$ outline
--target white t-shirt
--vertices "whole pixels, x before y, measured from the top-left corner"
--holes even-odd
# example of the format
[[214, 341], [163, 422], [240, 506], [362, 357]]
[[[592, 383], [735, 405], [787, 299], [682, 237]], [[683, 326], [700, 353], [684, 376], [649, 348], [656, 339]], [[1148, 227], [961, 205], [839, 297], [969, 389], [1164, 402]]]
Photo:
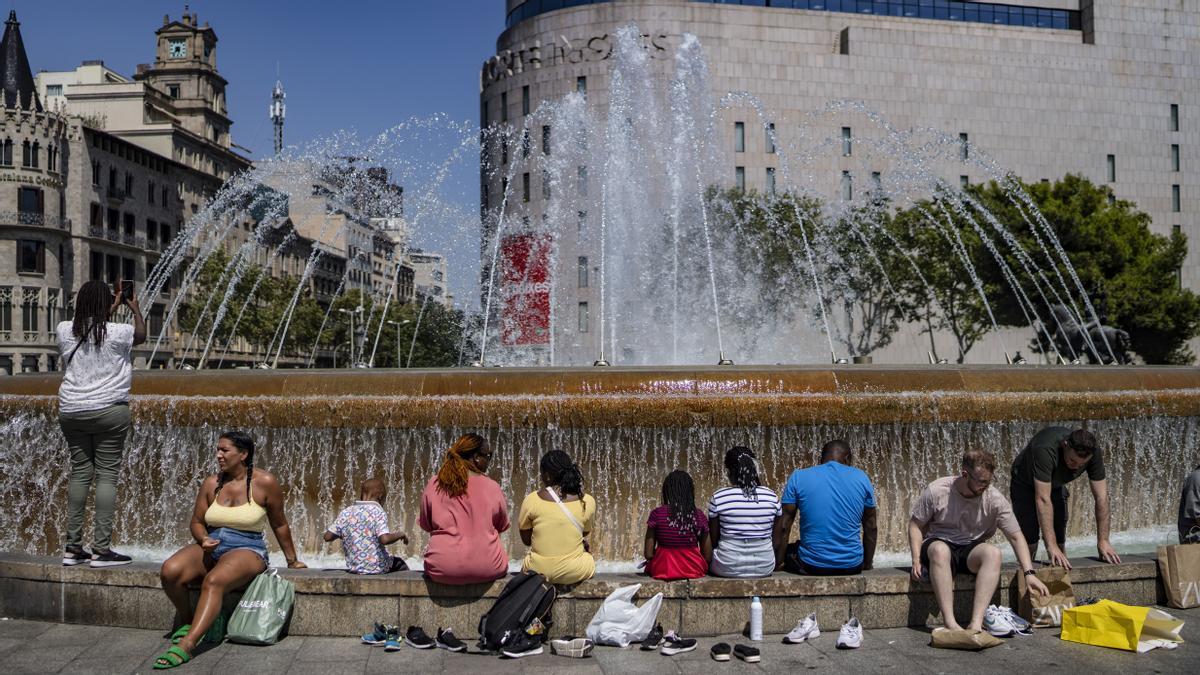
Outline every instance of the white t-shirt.
[[[132, 372], [131, 356], [133, 344], [134, 328], [129, 324], [108, 322], [106, 326], [106, 336], [99, 348], [90, 339], [75, 349], [77, 341], [73, 334], [71, 320], [57, 324], [57, 340], [65, 372], [59, 391], [61, 413], [85, 412], [128, 401]], [[66, 359], [74, 349], [74, 355], [68, 364]]]

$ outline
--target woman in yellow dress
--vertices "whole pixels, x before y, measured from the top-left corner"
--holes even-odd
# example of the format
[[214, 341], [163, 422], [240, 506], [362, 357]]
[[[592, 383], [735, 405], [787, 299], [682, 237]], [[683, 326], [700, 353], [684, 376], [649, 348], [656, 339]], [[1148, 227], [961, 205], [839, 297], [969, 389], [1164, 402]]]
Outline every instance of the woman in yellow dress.
[[542, 488], [529, 494], [522, 503], [519, 518], [520, 538], [530, 549], [523, 561], [523, 570], [541, 573], [551, 584], [572, 585], [590, 578], [595, 574], [595, 562], [589, 551], [586, 538], [590, 534], [596, 510], [595, 498], [583, 492], [581, 472], [565, 451], [554, 450], [544, 455], [540, 462]]

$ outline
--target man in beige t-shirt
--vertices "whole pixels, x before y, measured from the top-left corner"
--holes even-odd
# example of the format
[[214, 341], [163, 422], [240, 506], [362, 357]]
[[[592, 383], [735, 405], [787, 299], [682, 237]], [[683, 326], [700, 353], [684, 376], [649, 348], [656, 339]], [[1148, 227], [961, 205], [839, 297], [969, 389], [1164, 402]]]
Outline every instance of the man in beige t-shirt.
[[[958, 573], [970, 573], [976, 576], [974, 601], [969, 630], [983, 630], [985, 612], [998, 586], [1001, 561], [1000, 550], [987, 542], [999, 528], [1004, 533], [1015, 553], [1032, 593], [1047, 594], [1047, 590], [1034, 574], [1028, 548], [1008, 500], [991, 485], [996, 464], [993, 456], [986, 451], [970, 450], [963, 454], [961, 475], [937, 479], [924, 490], [913, 507], [908, 529], [912, 556], [912, 579], [924, 581], [926, 568], [946, 627], [952, 629], [961, 629], [953, 614], [953, 576]], [[997, 627], [1006, 636], [1010, 631]]]

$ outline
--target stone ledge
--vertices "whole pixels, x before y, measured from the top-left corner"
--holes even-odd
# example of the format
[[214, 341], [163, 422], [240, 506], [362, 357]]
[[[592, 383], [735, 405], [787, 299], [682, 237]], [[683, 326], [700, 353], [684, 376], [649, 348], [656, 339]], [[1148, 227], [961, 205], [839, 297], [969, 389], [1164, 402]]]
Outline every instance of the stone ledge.
[[[604, 598], [619, 586], [642, 583], [639, 599], [661, 592], [665, 595], [659, 618], [665, 627], [700, 636], [741, 632], [747, 616], [750, 595], [763, 597], [767, 632], [787, 632], [798, 617], [816, 610], [826, 624], [835, 625], [852, 615], [874, 628], [922, 625], [936, 608], [929, 585], [912, 582], [906, 568], [882, 568], [847, 577], [803, 577], [780, 573], [764, 579], [740, 580], [711, 578], [665, 583], [634, 574], [601, 574], [560, 594], [554, 613], [556, 634], [581, 634]], [[338, 570], [280, 570], [296, 587], [296, 608], [290, 632], [301, 635], [355, 635], [374, 621], [403, 624], [417, 623], [455, 627], [463, 637], [470, 636], [506, 581], [466, 586], [446, 586], [425, 580], [420, 572], [410, 571], [375, 577], [354, 576]], [[0, 552], [0, 615], [16, 618], [166, 630], [173, 619], [171, 606], [161, 594], [157, 564], [136, 562], [128, 566], [98, 570], [82, 567], [63, 568], [55, 558]], [[1073, 559], [1072, 580], [1077, 596], [1105, 597], [1131, 604], [1153, 604], [1157, 593], [1157, 565], [1153, 558], [1131, 555], [1115, 567], [1092, 559]], [[1016, 567], [1006, 564], [995, 602], [1016, 606]], [[974, 578], [961, 576], [956, 581], [956, 605], [961, 613], [969, 610]], [[233, 594], [225, 603], [230, 610], [240, 594]]]

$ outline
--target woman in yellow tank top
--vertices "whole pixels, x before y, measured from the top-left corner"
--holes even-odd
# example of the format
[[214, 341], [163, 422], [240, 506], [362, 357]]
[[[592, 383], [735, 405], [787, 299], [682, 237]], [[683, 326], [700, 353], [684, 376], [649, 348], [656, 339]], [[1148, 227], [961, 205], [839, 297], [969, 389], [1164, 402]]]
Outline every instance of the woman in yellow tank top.
[[[192, 621], [176, 629], [172, 635], [173, 646], [154, 660], [157, 669], [174, 667], [189, 661], [196, 646], [218, 616], [226, 592], [243, 586], [267, 568], [267, 558], [264, 531], [270, 525], [290, 569], [307, 567], [297, 558], [288, 523], [282, 508], [282, 492], [276, 476], [254, 466], [254, 441], [247, 433], [232, 430], [219, 437], [216, 453], [219, 472], [206, 478], [198, 492], [189, 528], [195, 542], [182, 548], [164, 562], [160, 572], [163, 589], [181, 617], [192, 616]], [[188, 585], [204, 581], [194, 615], [190, 611]]]

